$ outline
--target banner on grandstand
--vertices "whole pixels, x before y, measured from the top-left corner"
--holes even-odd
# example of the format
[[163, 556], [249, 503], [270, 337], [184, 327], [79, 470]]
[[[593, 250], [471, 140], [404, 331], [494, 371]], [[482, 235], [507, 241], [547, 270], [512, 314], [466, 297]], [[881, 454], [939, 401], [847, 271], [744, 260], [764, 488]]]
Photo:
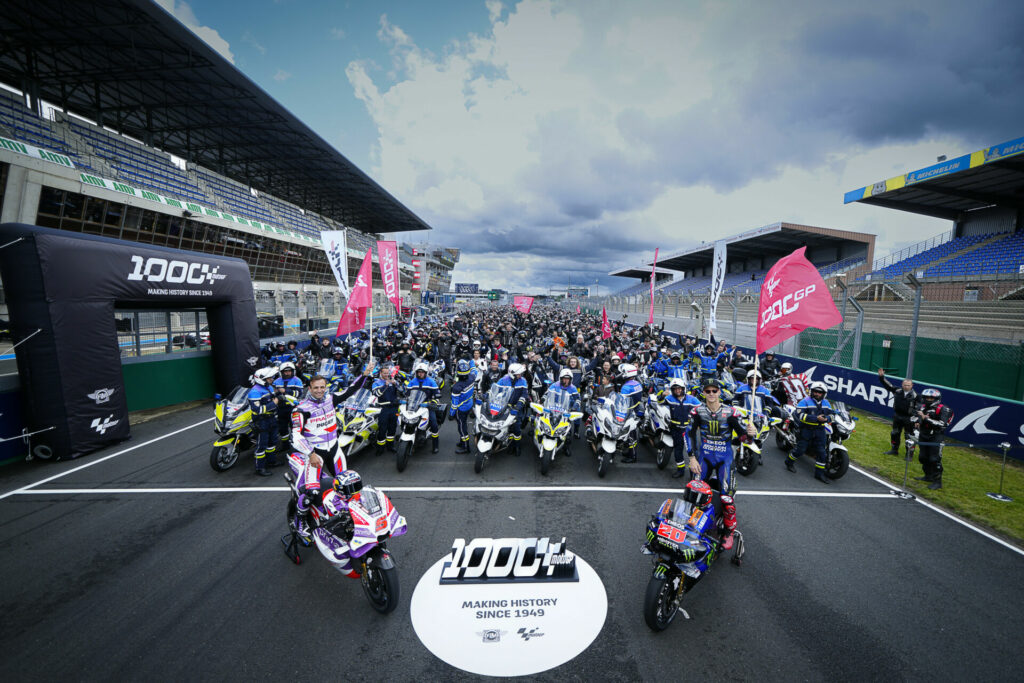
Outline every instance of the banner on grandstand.
[[346, 236], [344, 229], [337, 231], [321, 231], [321, 238], [322, 245], [343, 297], [347, 299], [351, 296], [348, 284], [348, 270]]
[[803, 256], [807, 247], [802, 247], [779, 260], [766, 274], [761, 290], [756, 339], [756, 354], [760, 353], [790, 338], [808, 327], [827, 329], [842, 322], [842, 317], [835, 305], [826, 285], [818, 270]]
[[378, 261], [384, 286], [385, 294], [395, 307], [396, 313], [400, 314], [401, 310], [400, 279], [398, 262], [397, 241], [377, 241]]
[[713, 330], [717, 329], [717, 307], [724, 284], [727, 266], [726, 255], [727, 250], [725, 240], [719, 240], [714, 243], [713, 270], [709, 306], [709, 312], [707, 321], [709, 337]]
[[523, 314], [529, 314], [534, 301], [534, 297], [524, 296], [515, 296], [513, 305], [516, 310]]
[[606, 308], [602, 307], [602, 326], [601, 339], [607, 339], [612, 336], [611, 327], [609, 323], [607, 315]]
[[648, 323], [649, 325], [653, 325], [654, 321], [654, 291], [656, 276], [656, 269], [658, 253], [658, 248], [656, 248], [655, 252], [650, 281], [650, 303]]
[[27, 156], [58, 164], [68, 168], [75, 168], [74, 163], [66, 156], [25, 143], [13, 140], [0, 136], [0, 147]]
[[361, 265], [355, 282], [339, 323], [337, 331], [338, 336], [345, 335], [363, 329], [366, 323], [367, 312], [372, 305], [372, 250], [368, 249]]

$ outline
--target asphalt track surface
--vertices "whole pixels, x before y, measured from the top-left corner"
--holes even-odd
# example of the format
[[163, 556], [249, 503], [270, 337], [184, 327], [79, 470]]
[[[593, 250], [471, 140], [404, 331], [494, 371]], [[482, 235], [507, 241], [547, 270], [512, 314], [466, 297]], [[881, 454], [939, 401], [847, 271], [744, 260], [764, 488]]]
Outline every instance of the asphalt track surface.
[[[481, 475], [474, 475], [470, 458], [453, 454], [455, 425], [443, 425], [440, 453], [419, 452], [401, 475], [389, 455], [356, 454], [353, 464], [368, 482], [385, 489], [409, 523], [409, 534], [390, 543], [401, 574], [402, 600], [392, 615], [373, 613], [357, 581], [343, 578], [310, 548], [301, 567], [287, 561], [280, 544], [288, 495], [280, 478], [255, 478], [248, 453], [231, 471], [217, 475], [208, 464], [212, 430], [211, 407], [200, 407], [133, 427], [132, 440], [77, 461], [51, 464], [27, 463], [0, 472], [0, 571], [3, 577], [0, 672], [3, 680], [350, 680], [411, 681], [476, 679], [434, 657], [419, 641], [409, 619], [409, 599], [422, 572], [448, 552], [453, 538], [567, 536], [569, 547], [594, 567], [608, 591], [608, 617], [597, 639], [577, 658], [531, 678], [539, 680], [973, 680], [1021, 679], [1019, 635], [1024, 631], [1024, 555], [919, 503], [896, 498], [881, 483], [854, 471], [827, 489], [812, 478], [813, 464], [806, 457], [790, 475], [773, 447], [765, 453], [765, 465], [741, 481], [737, 505], [748, 548], [742, 568], [721, 560], [684, 601], [690, 620], [677, 619], [664, 633], [650, 632], [640, 610], [652, 563], [638, 553], [646, 519], [662, 500], [679, 485], [643, 450], [639, 464], [617, 466], [602, 480], [581, 444], [542, 478], [531, 445], [522, 457], [496, 456]], [[555, 486], [614, 487], [621, 490], [556, 491]], [[481, 491], [480, 487], [530, 487], [525, 491]], [[413, 491], [402, 487], [452, 487]]]

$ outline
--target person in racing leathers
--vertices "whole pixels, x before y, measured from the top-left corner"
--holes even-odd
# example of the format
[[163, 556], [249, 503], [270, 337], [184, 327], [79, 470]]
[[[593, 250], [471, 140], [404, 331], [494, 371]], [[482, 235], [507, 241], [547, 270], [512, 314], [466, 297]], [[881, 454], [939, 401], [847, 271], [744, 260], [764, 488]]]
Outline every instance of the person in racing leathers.
[[413, 376], [408, 379], [405, 386], [406, 396], [409, 391], [419, 389], [425, 393], [428, 406], [429, 428], [429, 434], [432, 444], [432, 453], [437, 453], [439, 449], [438, 440], [439, 433], [438, 420], [434, 408], [436, 401], [440, 394], [440, 390], [434, 379], [429, 376], [429, 369], [426, 362], [418, 361], [414, 367]]
[[936, 388], [926, 388], [921, 393], [920, 401], [916, 406], [915, 424], [918, 428], [914, 435], [920, 442], [919, 462], [921, 463], [924, 475], [915, 479], [929, 483], [928, 488], [934, 490], [942, 488], [942, 474], [943, 470], [940, 445], [945, 431], [953, 421], [953, 414], [950, 408], [941, 403], [941, 393]]
[[735, 501], [732, 496], [733, 486], [733, 433], [746, 434], [747, 438], [753, 438], [755, 430], [752, 424], [743, 425], [737, 409], [721, 404], [722, 383], [715, 378], [703, 381], [704, 404], [693, 408], [691, 414], [692, 447], [689, 464], [693, 476], [707, 481], [713, 472], [717, 476], [723, 510], [723, 519], [726, 532], [723, 538], [723, 548], [727, 550], [733, 546], [733, 534], [737, 526]]
[[253, 386], [247, 394], [247, 398], [257, 436], [255, 451], [255, 473], [259, 476], [271, 476], [268, 468], [278, 465], [275, 455], [278, 439], [276, 410], [278, 402], [272, 384], [278, 373], [275, 367], [257, 369], [252, 378]]
[[802, 373], [794, 374], [792, 371], [793, 367], [791, 363], [787, 362], [782, 364], [780, 373], [777, 379], [777, 390], [781, 395], [776, 398], [785, 398], [785, 402], [791, 405], [796, 406], [805, 398], [810, 394], [808, 390], [810, 384], [806, 376]]
[[298, 472], [297, 487], [300, 493], [297, 506], [300, 518], [307, 519], [310, 506], [320, 495], [322, 472], [326, 468], [329, 473], [336, 475], [334, 459], [338, 446], [338, 427], [336, 409], [337, 395], [328, 393], [328, 380], [321, 376], [314, 376], [310, 381], [307, 395], [296, 407], [292, 414], [292, 458]]
[[351, 564], [347, 554], [352, 537], [353, 527], [343, 520], [333, 533], [329, 533], [323, 526], [323, 522], [341, 515], [349, 516], [349, 505], [354, 501], [358, 501], [362, 487], [361, 477], [354, 470], [346, 469], [341, 472], [333, 479], [331, 487], [323, 495], [321, 503], [327, 519], [322, 521], [317, 529], [310, 531], [308, 520], [308, 513], [296, 515], [295, 520], [296, 526], [295, 530], [299, 536], [308, 540], [317, 535], [317, 541], [334, 551], [335, 558], [344, 557], [343, 561], [334, 563], [335, 568], [350, 578], [356, 578], [360, 575]]

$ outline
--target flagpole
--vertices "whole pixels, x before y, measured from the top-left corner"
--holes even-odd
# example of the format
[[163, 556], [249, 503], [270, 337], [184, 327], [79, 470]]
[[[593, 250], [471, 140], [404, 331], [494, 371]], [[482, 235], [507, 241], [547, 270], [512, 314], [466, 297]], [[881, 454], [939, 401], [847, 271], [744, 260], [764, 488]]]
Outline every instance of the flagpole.
[[371, 304], [369, 314], [369, 366], [372, 372], [373, 354], [373, 308], [372, 293], [371, 295]]

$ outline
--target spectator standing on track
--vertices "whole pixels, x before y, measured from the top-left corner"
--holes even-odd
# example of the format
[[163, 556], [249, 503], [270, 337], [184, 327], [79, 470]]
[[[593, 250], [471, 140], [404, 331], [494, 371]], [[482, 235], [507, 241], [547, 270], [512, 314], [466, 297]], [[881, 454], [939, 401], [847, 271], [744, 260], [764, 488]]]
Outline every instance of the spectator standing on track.
[[[879, 368], [878, 375], [880, 383], [893, 395], [893, 417], [890, 437], [891, 449], [884, 454], [898, 455], [902, 432], [905, 437], [910, 437], [915, 429], [914, 419], [916, 414], [915, 407], [919, 397], [913, 386], [912, 380], [907, 378], [902, 381], [900, 388], [898, 388], [886, 379], [884, 368]], [[910, 455], [910, 447], [906, 455]]]
[[952, 422], [953, 416], [951, 409], [941, 404], [941, 393], [935, 388], [926, 388], [921, 393], [915, 417], [920, 426], [917, 435], [920, 442], [919, 461], [925, 474], [914, 479], [931, 483], [928, 488], [933, 490], [942, 488], [942, 475], [941, 450], [939, 444], [945, 431]]

